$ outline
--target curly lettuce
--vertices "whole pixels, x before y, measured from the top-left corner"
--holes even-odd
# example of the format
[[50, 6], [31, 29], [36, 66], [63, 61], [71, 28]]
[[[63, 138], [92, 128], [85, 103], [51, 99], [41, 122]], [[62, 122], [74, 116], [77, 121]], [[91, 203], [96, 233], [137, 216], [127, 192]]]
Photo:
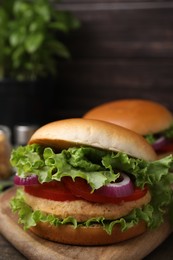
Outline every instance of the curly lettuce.
[[[97, 189], [114, 181], [119, 177], [121, 171], [134, 175], [136, 184], [139, 187], [144, 187], [145, 183], [151, 185], [159, 181], [165, 176], [164, 179], [168, 175], [171, 165], [173, 165], [173, 160], [171, 155], [157, 161], [151, 162], [147, 162], [141, 159], [133, 158], [122, 152], [110, 152], [91, 147], [73, 147], [58, 153], [54, 152], [52, 148], [44, 148], [36, 144], [32, 145], [22, 146], [12, 151], [11, 160], [10, 159], [12, 165], [16, 170], [19, 177], [24, 178], [32, 174], [37, 175], [40, 183], [49, 182], [53, 180], [59, 181], [66, 176], [70, 176], [74, 181], [76, 177], [84, 178], [92, 188], [93, 190]], [[173, 178], [169, 176], [168, 178]]]

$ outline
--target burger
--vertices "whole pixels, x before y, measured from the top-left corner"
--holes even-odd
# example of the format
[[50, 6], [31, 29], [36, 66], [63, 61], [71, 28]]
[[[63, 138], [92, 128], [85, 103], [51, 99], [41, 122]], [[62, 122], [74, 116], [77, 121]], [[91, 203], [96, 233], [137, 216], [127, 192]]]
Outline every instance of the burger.
[[156, 161], [156, 153], [143, 137], [132, 131], [117, 125], [97, 120], [78, 118], [71, 118], [48, 123], [37, 130], [32, 136], [27, 145], [18, 147], [11, 152], [11, 163], [16, 170], [14, 181], [17, 190], [10, 203], [13, 212], [18, 214], [19, 222], [25, 230], [29, 230], [40, 237], [48, 240], [71, 245], [105, 245], [127, 240], [142, 234], [150, 229], [157, 228], [164, 222], [164, 218], [169, 214], [172, 203], [172, 191], [173, 175], [169, 173], [172, 163], [172, 155]]
[[121, 100], [117, 100], [105, 103], [95, 107], [90, 110], [83, 116], [84, 118], [97, 119], [109, 122], [120, 125], [136, 132], [141, 135], [145, 137], [148, 142], [152, 145], [158, 155], [165, 155], [168, 153], [173, 152], [173, 114], [166, 107], [159, 103], [150, 100], [140, 99], [123, 99]]

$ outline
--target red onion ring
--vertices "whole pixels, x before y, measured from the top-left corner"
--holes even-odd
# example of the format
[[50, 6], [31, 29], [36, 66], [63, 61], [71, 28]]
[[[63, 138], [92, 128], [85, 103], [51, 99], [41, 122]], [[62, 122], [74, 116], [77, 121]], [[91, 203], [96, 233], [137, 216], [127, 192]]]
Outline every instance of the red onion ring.
[[[96, 193], [101, 194], [108, 197], [115, 197], [119, 198], [129, 196], [134, 192], [134, 189], [133, 184], [129, 177], [125, 174], [123, 173], [121, 174], [122, 180], [119, 182], [114, 182], [102, 187], [95, 191]], [[17, 175], [14, 176], [14, 181], [15, 185], [24, 186], [35, 185], [39, 184], [38, 177], [37, 175], [32, 175], [25, 178], [22, 178]]]
[[168, 143], [167, 139], [163, 136], [161, 137], [155, 141], [152, 145], [152, 146], [156, 152], [157, 151], [160, 150], [162, 148], [164, 148], [162, 147]]
[[39, 176], [32, 174], [34, 175], [29, 176], [25, 178], [22, 178], [17, 175], [14, 176], [14, 183], [15, 185], [19, 185], [20, 187], [20, 185], [24, 186], [35, 185], [39, 184], [38, 177]]
[[100, 194], [104, 195], [108, 197], [115, 197], [119, 198], [129, 196], [134, 192], [134, 189], [133, 184], [129, 177], [125, 174], [123, 173], [122, 172], [121, 177], [123, 177], [122, 181], [118, 182], [111, 183], [98, 189], [98, 190], [94, 192], [96, 192]]

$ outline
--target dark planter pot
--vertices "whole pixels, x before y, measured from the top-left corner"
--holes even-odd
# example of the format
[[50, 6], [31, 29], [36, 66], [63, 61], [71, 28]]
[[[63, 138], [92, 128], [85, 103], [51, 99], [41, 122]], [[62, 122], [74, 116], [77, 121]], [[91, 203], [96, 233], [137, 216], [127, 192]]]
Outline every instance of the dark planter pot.
[[13, 131], [14, 125], [25, 124], [32, 124], [41, 125], [53, 120], [51, 116], [54, 102], [54, 96], [55, 84], [52, 80], [46, 79], [48, 80], [43, 80], [27, 82], [20, 82], [9, 80], [0, 81], [0, 124], [7, 125]]

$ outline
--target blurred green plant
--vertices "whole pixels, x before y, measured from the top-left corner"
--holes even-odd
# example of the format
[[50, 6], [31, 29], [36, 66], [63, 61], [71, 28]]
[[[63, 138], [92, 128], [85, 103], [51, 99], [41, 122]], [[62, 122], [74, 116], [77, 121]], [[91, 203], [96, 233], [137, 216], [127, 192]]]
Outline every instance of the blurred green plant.
[[5, 0], [0, 2], [0, 79], [8, 78], [18, 80], [34, 80], [49, 76], [55, 76], [57, 73], [57, 64], [61, 58], [66, 59], [70, 58], [70, 52], [66, 45], [63, 42], [62, 37], [68, 35], [71, 30], [79, 28], [80, 24], [79, 20], [70, 12], [55, 9], [52, 3], [48, 0]]

